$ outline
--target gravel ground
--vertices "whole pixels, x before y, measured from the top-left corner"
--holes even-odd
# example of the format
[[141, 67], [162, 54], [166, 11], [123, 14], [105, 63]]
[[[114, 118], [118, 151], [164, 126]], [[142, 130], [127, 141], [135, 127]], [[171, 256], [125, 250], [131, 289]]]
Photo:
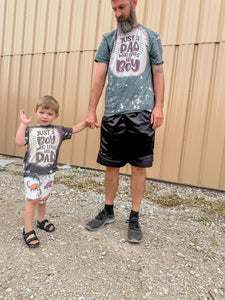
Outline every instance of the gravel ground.
[[115, 212], [116, 222], [108, 225], [98, 232], [87, 231], [84, 226], [103, 206], [104, 199], [103, 172], [67, 166], [62, 166], [57, 174], [51, 198], [48, 203], [47, 218], [55, 224], [57, 230], [53, 233], [47, 233], [35, 228], [41, 243], [39, 248], [29, 249], [22, 239], [24, 200], [22, 169], [22, 160], [18, 158], [0, 156], [0, 159], [10, 159], [15, 161], [0, 170], [0, 200], [1, 206], [0, 215], [1, 219], [0, 242], [0, 299], [113, 299], [117, 300], [128, 299], [173, 299], [225, 299], [225, 224], [224, 219], [225, 193], [215, 191], [148, 180], [140, 214], [140, 218], [144, 239], [141, 244], [131, 244], [126, 241], [127, 229], [126, 219], [128, 218], [130, 207], [129, 185], [130, 177], [121, 174], [119, 191], [115, 200]]

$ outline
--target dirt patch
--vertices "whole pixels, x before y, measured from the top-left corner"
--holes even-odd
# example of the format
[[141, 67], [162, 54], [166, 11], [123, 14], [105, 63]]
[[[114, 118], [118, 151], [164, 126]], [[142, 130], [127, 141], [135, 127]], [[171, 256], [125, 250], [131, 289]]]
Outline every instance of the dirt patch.
[[22, 159], [0, 156], [0, 159], [14, 160], [10, 164], [0, 168], [0, 199], [1, 207], [0, 214], [1, 220], [0, 243], [0, 299], [117, 299], [173, 299], [225, 299], [225, 232], [224, 217], [225, 197], [224, 192], [220, 192], [148, 180], [140, 214], [140, 221], [144, 238], [143, 242], [138, 245], [129, 244], [126, 239], [127, 233], [127, 220], [130, 208], [129, 176], [121, 175], [119, 189], [115, 202], [115, 212], [116, 222], [106, 226], [101, 231], [89, 232], [84, 228], [84, 224], [97, 214], [103, 206], [104, 198], [104, 172], [64, 166], [57, 172], [55, 185], [48, 206], [47, 218], [56, 225], [55, 233], [47, 233], [35, 228], [41, 243], [38, 249], [29, 249], [25, 244], [22, 237], [23, 221], [23, 213], [25, 204], [24, 197]]

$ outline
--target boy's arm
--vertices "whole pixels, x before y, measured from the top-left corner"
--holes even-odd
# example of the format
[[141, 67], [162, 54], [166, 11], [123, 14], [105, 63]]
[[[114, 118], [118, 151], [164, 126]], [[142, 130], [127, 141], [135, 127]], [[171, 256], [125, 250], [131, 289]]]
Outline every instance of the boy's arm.
[[[82, 122], [78, 124], [73, 126], [73, 134], [76, 133], [77, 133], [88, 127], [85, 122]], [[101, 124], [97, 124], [96, 122], [96, 128], [100, 128], [101, 126]]]
[[30, 117], [28, 120], [23, 110], [20, 110], [20, 114], [21, 122], [18, 128], [15, 139], [15, 144], [18, 146], [24, 146], [26, 144], [25, 135], [26, 128], [29, 123], [30, 123], [31, 119]]
[[73, 134], [76, 133], [80, 132], [81, 131], [86, 128], [85, 122], [81, 122], [83, 123], [80, 123], [76, 125], [73, 126]]

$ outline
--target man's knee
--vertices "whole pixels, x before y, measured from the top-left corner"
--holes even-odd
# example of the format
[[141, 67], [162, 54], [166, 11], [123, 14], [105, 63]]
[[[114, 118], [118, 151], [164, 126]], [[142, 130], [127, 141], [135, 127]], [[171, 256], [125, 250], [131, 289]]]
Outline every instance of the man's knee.
[[135, 166], [131, 166], [131, 170], [132, 174], [136, 174], [136, 173], [144, 175], [146, 174], [146, 168], [137, 167]]

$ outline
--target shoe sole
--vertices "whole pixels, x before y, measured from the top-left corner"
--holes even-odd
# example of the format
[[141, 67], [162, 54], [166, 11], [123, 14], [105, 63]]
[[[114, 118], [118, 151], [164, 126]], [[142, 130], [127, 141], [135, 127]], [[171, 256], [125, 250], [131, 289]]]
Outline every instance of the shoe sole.
[[93, 229], [94, 228], [92, 228], [86, 224], [85, 227], [87, 229], [90, 231], [95, 231], [99, 230], [107, 224], [111, 224], [111, 223], [115, 222], [115, 218], [113, 219], [109, 219], [105, 221], [102, 225], [98, 227]]
[[133, 239], [127, 239], [129, 243], [137, 243], [135, 244], [140, 243], [141, 243], [143, 239], [139, 240]]

